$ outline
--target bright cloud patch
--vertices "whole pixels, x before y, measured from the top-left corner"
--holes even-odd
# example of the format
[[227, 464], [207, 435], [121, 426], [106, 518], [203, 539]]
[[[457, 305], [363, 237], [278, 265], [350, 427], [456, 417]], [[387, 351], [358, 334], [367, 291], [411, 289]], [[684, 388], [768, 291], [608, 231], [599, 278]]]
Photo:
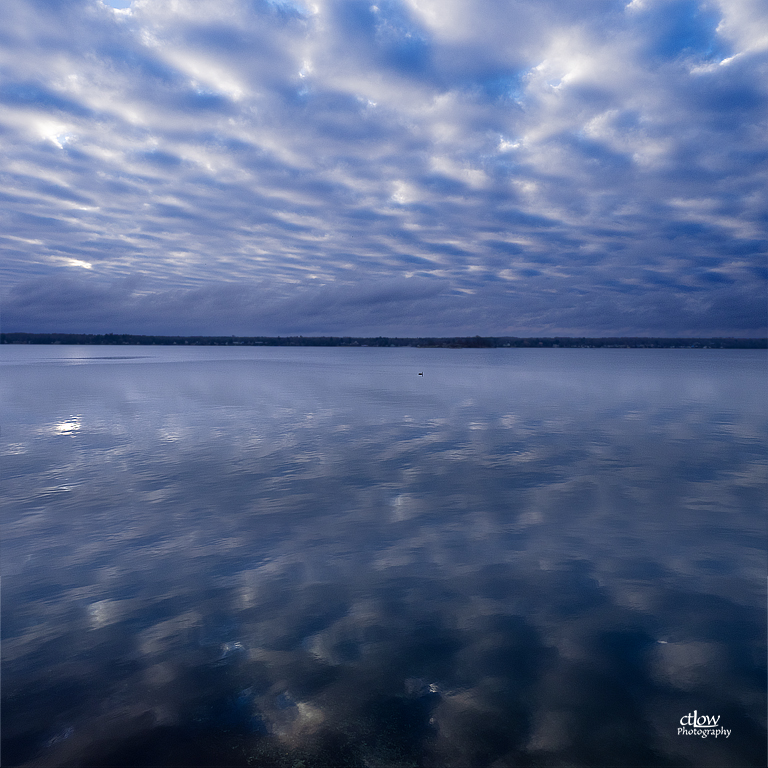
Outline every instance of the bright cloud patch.
[[591, 2], [348, 1], [284, 2], [233, 0], [75, 0], [65, 3], [7, 0], [0, 46], [0, 129], [3, 145], [2, 225], [4, 330], [185, 333], [616, 334], [630, 333], [759, 335], [765, 332], [768, 12], [760, 2]]

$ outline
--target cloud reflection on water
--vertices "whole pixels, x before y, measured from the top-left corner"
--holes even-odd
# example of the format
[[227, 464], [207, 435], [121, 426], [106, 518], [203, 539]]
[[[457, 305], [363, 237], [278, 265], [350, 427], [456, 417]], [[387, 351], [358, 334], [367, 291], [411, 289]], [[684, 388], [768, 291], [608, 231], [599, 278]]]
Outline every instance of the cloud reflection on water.
[[[81, 765], [263, 764], [360, 765], [758, 765], [764, 760], [765, 405], [761, 397], [763, 353], [690, 351], [258, 350], [249, 353], [202, 349], [196, 362], [161, 357], [133, 364], [8, 366], [3, 381], [6, 499], [3, 563], [3, 734], [6, 764]], [[733, 733], [728, 742], [677, 737], [678, 719], [692, 709], [719, 714]]]

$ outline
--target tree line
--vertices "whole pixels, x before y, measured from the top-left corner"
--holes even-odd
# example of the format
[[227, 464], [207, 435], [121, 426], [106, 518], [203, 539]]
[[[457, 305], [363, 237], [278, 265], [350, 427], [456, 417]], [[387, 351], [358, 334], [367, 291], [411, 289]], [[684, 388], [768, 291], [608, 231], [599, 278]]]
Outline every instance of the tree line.
[[31, 333], [17, 332], [13, 333], [0, 333], [0, 344], [66, 344], [89, 345], [179, 345], [202, 346], [301, 346], [324, 347], [409, 347], [432, 348], [677, 348], [751, 349], [768, 349], [768, 339], [736, 338], [614, 337], [500, 337], [402, 337], [268, 336], [243, 337], [233, 336], [181, 336], [114, 334]]

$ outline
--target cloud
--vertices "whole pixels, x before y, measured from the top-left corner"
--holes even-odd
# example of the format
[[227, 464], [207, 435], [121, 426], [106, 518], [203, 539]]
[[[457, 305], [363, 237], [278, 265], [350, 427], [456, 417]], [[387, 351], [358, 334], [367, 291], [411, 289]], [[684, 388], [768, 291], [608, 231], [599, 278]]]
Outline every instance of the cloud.
[[93, 264], [64, 256], [60, 262], [77, 269], [62, 269], [21, 282], [8, 292], [3, 305], [3, 329], [23, 328], [31, 332], [44, 332], [55, 326], [60, 332], [89, 333], [94, 326], [106, 332], [147, 334], [162, 333], [176, 335], [315, 335], [414, 336], [414, 328], [426, 330], [423, 335], [473, 335], [477, 328], [494, 328], [498, 334], [596, 335], [666, 335], [672, 326], [681, 334], [758, 336], [765, 322], [760, 280], [753, 277], [751, 285], [715, 270], [705, 271], [681, 283], [661, 272], [629, 274], [620, 279], [595, 271], [591, 284], [583, 285], [549, 267], [521, 269], [520, 274], [496, 279], [481, 270], [469, 273], [460, 281], [424, 276], [297, 285], [271, 281], [256, 283], [213, 282], [184, 288], [161, 286], [141, 278], [122, 278], [110, 283], [101, 281]]
[[[659, 333], [698, 333], [712, 326], [707, 312], [684, 309], [679, 296], [695, 291], [699, 307], [718, 307], [718, 330], [731, 335], [764, 333], [766, 241], [765, 135], [768, 16], [758, 3], [524, 3], [338, 2], [297, 3], [136, 0], [121, 10], [94, 0], [61, 4], [11, 0], [0, 55], [3, 144], [4, 329], [82, 327], [96, 332], [123, 322], [159, 333], [171, 332], [170, 319], [158, 310], [169, 296], [256, 294], [267, 284], [281, 303], [320, 306], [303, 332], [377, 330], [415, 334], [464, 332], [645, 332], [642, 307], [679, 305]], [[143, 297], [91, 316], [59, 302], [60, 314], [30, 299], [36, 286], [60, 284], [63, 264], [77, 286], [112, 286], [140, 278]], [[193, 321], [188, 332], [261, 332], [258, 311], [235, 317], [223, 307]], [[363, 315], [333, 316], [337, 295], [361, 295], [383, 281], [404, 291], [399, 301], [371, 303]], [[426, 314], [408, 292], [415, 278], [441, 287]], [[276, 314], [270, 328], [287, 334], [298, 320]], [[92, 264], [92, 281], [82, 281], [84, 263]]]

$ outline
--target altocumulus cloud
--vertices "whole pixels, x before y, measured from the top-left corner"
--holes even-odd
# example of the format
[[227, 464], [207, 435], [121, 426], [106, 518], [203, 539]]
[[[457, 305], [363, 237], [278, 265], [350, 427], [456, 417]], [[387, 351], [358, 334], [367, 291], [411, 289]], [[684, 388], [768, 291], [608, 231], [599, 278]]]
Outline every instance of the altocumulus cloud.
[[3, 329], [35, 331], [194, 333], [763, 335], [766, 328], [768, 9], [761, 0], [589, 0], [478, 0], [284, 1], [266, 0], [4, 0], [0, 33], [0, 139], [2, 146]]

